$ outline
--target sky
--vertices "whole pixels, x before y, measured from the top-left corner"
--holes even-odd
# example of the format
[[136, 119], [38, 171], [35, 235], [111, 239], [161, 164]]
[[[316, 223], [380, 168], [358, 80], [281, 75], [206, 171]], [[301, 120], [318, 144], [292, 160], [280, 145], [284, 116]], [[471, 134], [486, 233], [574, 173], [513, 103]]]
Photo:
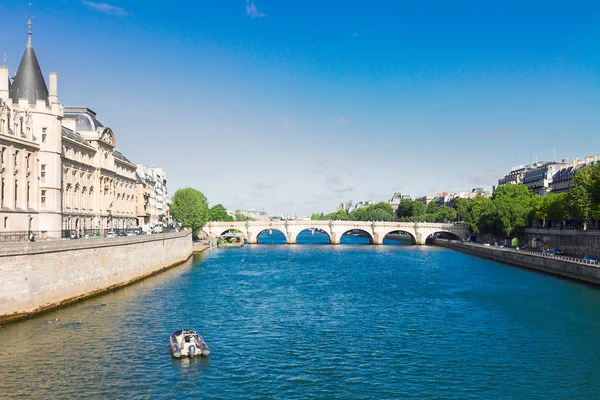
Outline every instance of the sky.
[[[191, 186], [205, 193], [211, 206], [220, 203], [230, 209], [263, 209], [272, 214], [308, 215], [313, 212], [333, 212], [341, 201], [388, 201], [397, 190], [412, 197], [482, 187], [488, 190], [514, 166], [536, 161], [580, 157], [600, 153], [600, 1], [559, 2], [511, 0], [499, 2], [430, 0], [419, 1], [257, 0], [180, 0], [170, 3], [136, 0], [83, 1], [77, 0], [33, 1], [33, 44], [46, 79], [50, 71], [59, 73], [59, 102], [71, 106], [86, 106], [97, 112], [99, 120], [114, 130], [118, 149], [132, 161], [166, 169], [168, 192]], [[1, 0], [0, 5], [0, 54], [6, 53], [11, 75], [15, 73], [27, 42], [28, 0]]]

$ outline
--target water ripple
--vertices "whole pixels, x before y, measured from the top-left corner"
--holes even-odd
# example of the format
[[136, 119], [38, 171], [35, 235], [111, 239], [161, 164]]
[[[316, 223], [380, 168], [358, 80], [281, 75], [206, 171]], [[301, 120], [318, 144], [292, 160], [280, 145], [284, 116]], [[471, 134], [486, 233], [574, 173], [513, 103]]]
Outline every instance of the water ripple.
[[[596, 288], [478, 259], [443, 249], [402, 246], [261, 246], [212, 252], [133, 286], [22, 322], [1, 327], [0, 338], [0, 397], [65, 398], [271, 398], [275, 399], [316, 398], [444, 398], [469, 399], [492, 398], [595, 398], [600, 391], [600, 378], [595, 368], [600, 347], [600, 293]], [[197, 328], [212, 348], [210, 359], [171, 359], [166, 341], [172, 331], [185, 327]]]

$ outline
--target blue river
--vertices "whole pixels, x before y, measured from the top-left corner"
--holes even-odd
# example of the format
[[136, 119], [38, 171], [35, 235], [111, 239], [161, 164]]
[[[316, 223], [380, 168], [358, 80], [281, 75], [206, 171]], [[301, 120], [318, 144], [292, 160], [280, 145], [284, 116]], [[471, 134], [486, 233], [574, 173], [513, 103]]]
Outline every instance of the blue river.
[[[208, 251], [180, 266], [120, 290], [0, 328], [0, 398], [85, 398], [196, 399], [200, 398], [335, 399], [437, 398], [454, 399], [569, 399], [600, 398], [600, 292], [597, 287], [488, 261], [433, 246], [416, 246], [390, 241], [383, 246], [361, 246], [365, 238], [348, 236], [340, 246], [318, 245], [327, 241], [325, 236], [305, 234], [298, 241], [314, 245], [278, 245], [284, 238], [275, 234], [261, 237], [262, 245]], [[172, 359], [167, 345], [170, 333], [181, 328], [197, 329], [212, 349], [210, 358]]]

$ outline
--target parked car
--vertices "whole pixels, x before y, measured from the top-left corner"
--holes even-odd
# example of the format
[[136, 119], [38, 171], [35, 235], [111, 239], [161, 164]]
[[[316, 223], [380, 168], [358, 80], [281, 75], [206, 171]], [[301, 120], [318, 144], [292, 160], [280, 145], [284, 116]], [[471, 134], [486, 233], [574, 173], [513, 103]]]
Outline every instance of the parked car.
[[592, 256], [585, 255], [583, 258], [584, 261], [592, 262], [593, 263], [597, 263], [597, 261], [596, 257]]
[[134, 236], [138, 234], [134, 231], [126, 231], [124, 235], [125, 236]]
[[113, 238], [118, 236], [116, 232], [112, 231], [109, 231], [106, 236], [108, 238]]
[[550, 253], [557, 255], [563, 255], [563, 251], [559, 248], [552, 248], [550, 251]]

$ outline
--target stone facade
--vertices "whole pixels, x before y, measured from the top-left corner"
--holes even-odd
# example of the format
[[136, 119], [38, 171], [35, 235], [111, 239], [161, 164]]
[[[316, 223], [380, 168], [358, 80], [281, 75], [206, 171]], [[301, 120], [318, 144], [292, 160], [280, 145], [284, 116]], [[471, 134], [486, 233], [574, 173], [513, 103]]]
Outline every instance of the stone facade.
[[0, 322], [25, 316], [121, 286], [150, 275], [187, 260], [192, 253], [192, 235], [190, 229], [181, 232], [118, 238], [103, 238], [61, 241], [4, 244], [0, 249]]
[[[104, 126], [96, 117], [96, 113], [85, 107], [63, 107], [58, 101], [58, 75], [50, 72], [48, 89], [32, 45], [31, 26], [29, 22], [29, 41], [12, 84], [5, 64], [0, 69], [0, 235], [8, 235], [18, 232], [35, 232], [35, 239], [56, 238], [69, 234], [109, 229], [126, 229], [138, 226], [137, 178], [136, 173], [137, 166], [116, 149], [116, 137], [112, 129]], [[158, 215], [168, 215], [165, 172], [155, 168], [160, 179], [160, 202], [157, 208]]]
[[141, 164], [137, 164], [136, 177], [137, 175], [137, 213], [140, 224], [155, 224], [159, 222], [167, 221], [171, 218], [168, 205], [169, 201], [167, 190], [166, 174], [162, 168], [154, 168]]
[[63, 114], [62, 105], [58, 103], [57, 88], [57, 74], [50, 73], [50, 90], [48, 91], [32, 45], [30, 29], [28, 43], [18, 70], [11, 84], [8, 69], [5, 65], [0, 68], [0, 156], [1, 160], [0, 207], [0, 232], [19, 231], [46, 231], [48, 235], [60, 235], [61, 209], [61, 122]]
[[100, 123], [96, 118], [96, 113], [86, 107], [65, 107], [62, 132], [63, 140], [63, 166], [62, 171], [63, 191], [62, 230], [124, 229], [137, 227], [136, 190], [136, 166], [116, 150], [116, 138], [114, 132]]

